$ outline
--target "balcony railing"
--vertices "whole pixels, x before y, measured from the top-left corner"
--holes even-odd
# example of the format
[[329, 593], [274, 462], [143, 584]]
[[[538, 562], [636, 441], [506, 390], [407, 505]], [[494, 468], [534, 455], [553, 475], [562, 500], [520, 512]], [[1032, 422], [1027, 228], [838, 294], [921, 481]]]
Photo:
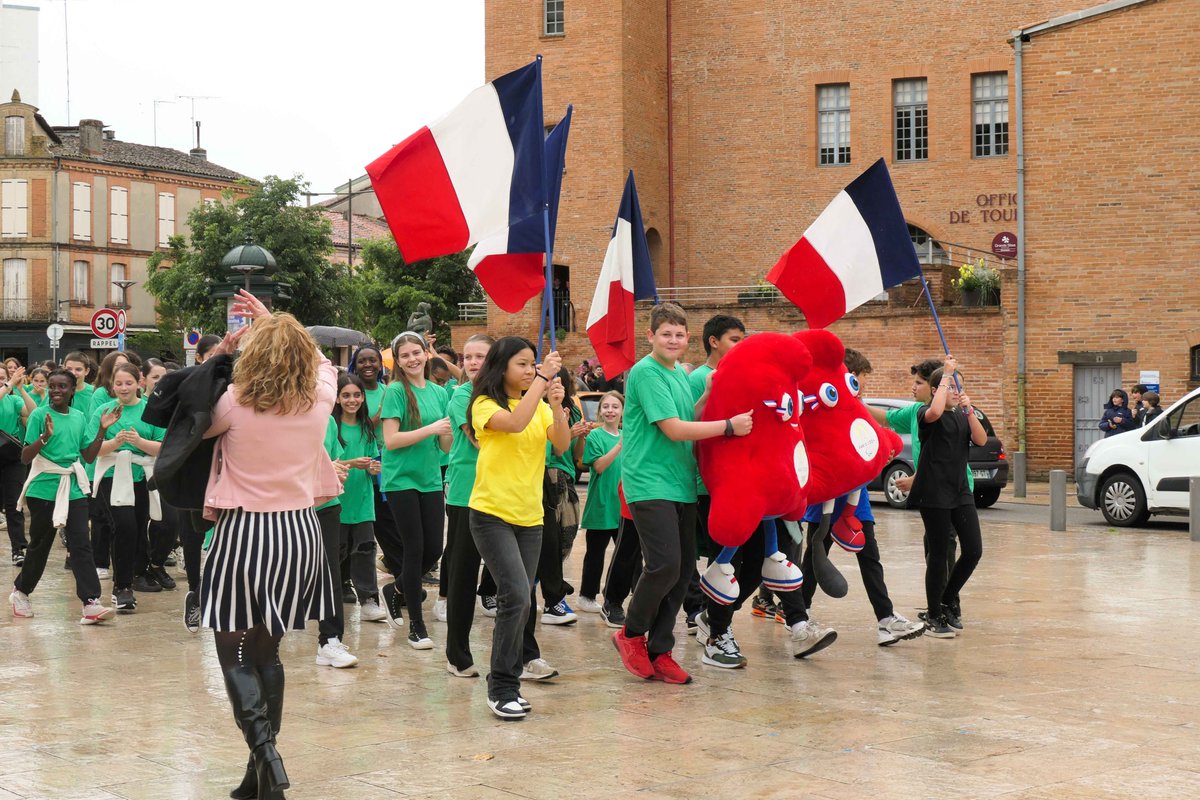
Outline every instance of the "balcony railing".
[[42, 321], [49, 322], [54, 320], [53, 303], [46, 297], [7, 297], [0, 298], [0, 320], [11, 322], [37, 322]]
[[460, 302], [458, 305], [458, 319], [461, 321], [486, 321], [487, 317], [487, 301], [481, 302]]

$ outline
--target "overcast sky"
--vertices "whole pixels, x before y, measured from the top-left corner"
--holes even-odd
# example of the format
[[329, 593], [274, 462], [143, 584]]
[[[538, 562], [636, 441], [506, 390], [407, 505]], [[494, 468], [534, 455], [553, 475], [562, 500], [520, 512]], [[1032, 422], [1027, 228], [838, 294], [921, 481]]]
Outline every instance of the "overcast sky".
[[440, 116], [484, 79], [484, 0], [239, 0], [5, 0], [8, 5], [39, 6], [40, 110], [52, 125], [67, 124], [65, 13], [69, 37], [70, 125], [82, 118], [99, 118], [124, 141], [154, 143], [153, 100], [174, 100], [157, 106], [157, 144], [186, 151], [192, 146], [191, 103], [178, 95], [213, 96], [195, 103], [195, 117], [202, 122], [201, 143], [211, 161], [255, 178], [302, 173], [317, 191], [329, 191], [349, 178], [363, 174], [365, 165], [416, 129]]

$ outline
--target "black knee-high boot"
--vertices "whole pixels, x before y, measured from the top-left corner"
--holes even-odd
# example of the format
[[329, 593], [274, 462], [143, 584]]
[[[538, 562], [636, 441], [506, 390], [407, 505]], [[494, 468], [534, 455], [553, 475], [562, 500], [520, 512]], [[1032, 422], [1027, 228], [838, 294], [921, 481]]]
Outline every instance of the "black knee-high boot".
[[[273, 735], [277, 737], [281, 728], [281, 723], [285, 683], [284, 667], [280, 662], [266, 667], [257, 667], [267, 706], [267, 714]], [[229, 793], [232, 800], [255, 800], [258, 796], [258, 778], [253, 753], [247, 763], [246, 771], [241, 784]]]
[[257, 798], [280, 798], [282, 790], [290, 786], [280, 757], [275, 747], [275, 738], [268, 710], [268, 695], [255, 667], [240, 666], [225, 670], [224, 677], [235, 719], [251, 752], [257, 774], [258, 791]]

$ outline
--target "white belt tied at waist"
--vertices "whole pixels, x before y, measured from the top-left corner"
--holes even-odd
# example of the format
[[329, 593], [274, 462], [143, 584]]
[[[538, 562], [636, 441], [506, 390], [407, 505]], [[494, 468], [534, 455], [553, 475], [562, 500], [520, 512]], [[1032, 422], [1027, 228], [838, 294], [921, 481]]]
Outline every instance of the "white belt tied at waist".
[[[135, 464], [144, 468], [146, 481], [153, 479], [155, 458], [147, 455], [134, 453], [128, 450], [117, 450], [112, 453], [100, 456], [96, 462], [96, 480], [91, 493], [92, 497], [98, 496], [101, 480], [111, 467], [113, 471], [110, 505], [118, 507], [126, 507], [135, 505], [134, 483], [131, 468]], [[158, 490], [151, 490], [149, 494], [149, 518], [154, 521], [161, 521], [162, 517], [160, 496]]]
[[27, 511], [26, 496], [31, 483], [41, 474], [55, 474], [60, 476], [53, 509], [52, 519], [55, 528], [64, 528], [68, 518], [71, 488], [71, 479], [73, 475], [82, 492], [87, 496], [92, 489], [82, 462], [77, 460], [67, 467], [63, 467], [39, 454], [32, 461], [29, 475], [26, 480], [18, 500], [18, 510]]

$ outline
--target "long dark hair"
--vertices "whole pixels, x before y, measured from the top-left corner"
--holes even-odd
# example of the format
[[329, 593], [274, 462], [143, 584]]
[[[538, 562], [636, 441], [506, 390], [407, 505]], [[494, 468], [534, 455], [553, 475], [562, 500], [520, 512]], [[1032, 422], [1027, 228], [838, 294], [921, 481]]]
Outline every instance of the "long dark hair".
[[[391, 343], [394, 368], [394, 379], [402, 384], [406, 395], [406, 413], [404, 430], [414, 430], [422, 426], [422, 422], [416, 396], [409, 378], [399, 364], [398, 351], [399, 345], [403, 342], [415, 343], [420, 345], [423, 350], [427, 350], [427, 344], [417, 333], [406, 331], [396, 336]], [[423, 371], [426, 381], [431, 381], [431, 360], [427, 356]]]
[[500, 339], [490, 348], [483, 364], [473, 383], [467, 409], [467, 425], [472, 439], [476, 440], [473, 424], [473, 406], [478, 398], [487, 397], [493, 400], [503, 409], [507, 409], [509, 399], [506, 391], [504, 378], [510, 360], [525, 349], [536, 353], [536, 349], [532, 342], [522, 337], [507, 336]]
[[357, 386], [363, 393], [364, 397], [363, 401], [355, 415], [355, 422], [361, 429], [366, 431], [368, 443], [373, 446], [376, 442], [375, 426], [367, 409], [365, 390], [365, 386], [361, 378], [354, 374], [345, 373], [338, 378], [337, 389], [338, 398], [335, 402], [332, 413], [337, 429], [338, 442], [345, 448], [346, 444], [342, 434], [343, 414], [340, 399], [340, 392], [347, 385]]

